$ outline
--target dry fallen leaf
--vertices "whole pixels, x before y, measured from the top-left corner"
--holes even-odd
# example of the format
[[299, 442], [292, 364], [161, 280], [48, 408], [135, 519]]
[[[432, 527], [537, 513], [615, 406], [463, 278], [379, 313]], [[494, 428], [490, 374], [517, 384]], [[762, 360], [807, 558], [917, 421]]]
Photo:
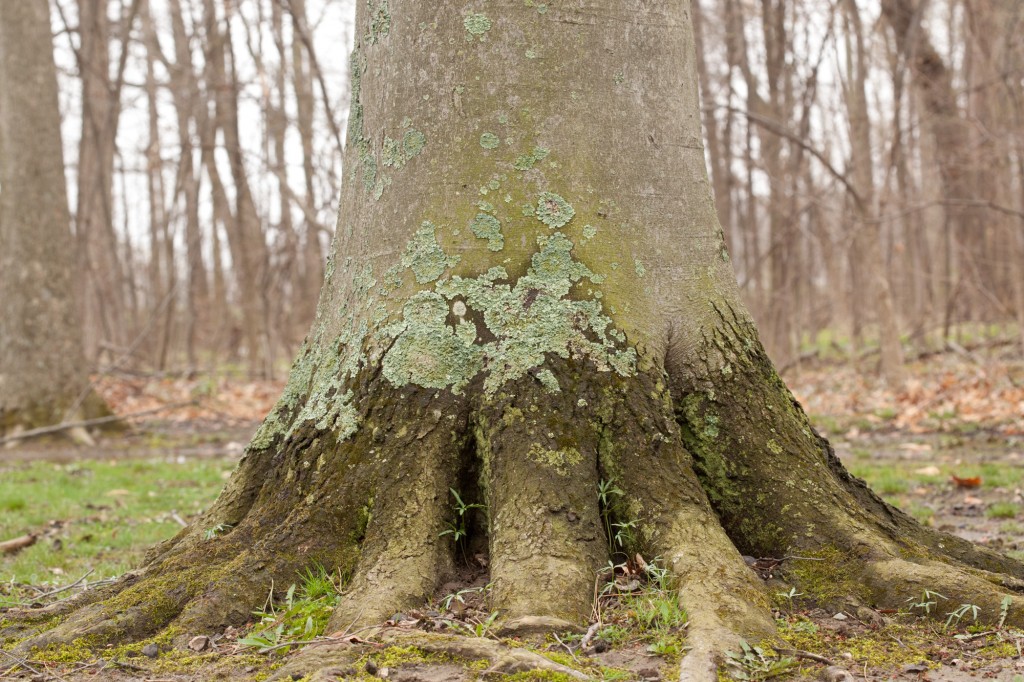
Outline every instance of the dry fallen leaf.
[[953, 475], [950, 480], [959, 488], [964, 488], [968, 489], [980, 487], [982, 481], [981, 476], [962, 478]]

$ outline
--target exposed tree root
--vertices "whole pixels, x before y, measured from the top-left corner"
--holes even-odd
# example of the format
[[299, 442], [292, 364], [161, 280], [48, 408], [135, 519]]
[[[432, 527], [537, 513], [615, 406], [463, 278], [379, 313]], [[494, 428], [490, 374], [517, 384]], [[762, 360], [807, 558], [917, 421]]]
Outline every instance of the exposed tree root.
[[354, 575], [328, 626], [332, 630], [381, 623], [397, 612], [422, 605], [433, 592], [455, 572], [451, 541], [442, 536], [452, 519], [450, 490], [457, 487], [465, 438], [442, 421], [442, 410], [436, 408], [428, 414], [427, 420], [416, 427], [415, 442], [384, 443], [374, 452], [375, 462], [380, 471], [367, 504], [369, 518]]
[[650, 557], [659, 557], [677, 578], [681, 604], [689, 616], [687, 641], [690, 651], [681, 661], [681, 680], [715, 680], [725, 653], [738, 648], [741, 639], [757, 641], [774, 633], [775, 628], [764, 587], [723, 531], [694, 473], [690, 457], [681, 444], [678, 428], [664, 404], [671, 404], [664, 388], [649, 386], [649, 390], [663, 399], [644, 403], [622, 402], [615, 412], [605, 415], [609, 443], [645, 443], [641, 448], [609, 448], [602, 460], [627, 492], [626, 508], [618, 514], [641, 519], [640, 531]]
[[[608, 550], [601, 523], [597, 497], [598, 477], [597, 457], [599, 442], [591, 405], [577, 393], [561, 390], [551, 394], [540, 381], [528, 376], [488, 402], [479, 411], [477, 433], [491, 523], [490, 536], [492, 603], [508, 621], [537, 615], [579, 623], [590, 614], [594, 574], [607, 560]], [[579, 379], [568, 372], [559, 375], [567, 386]]]
[[[821, 561], [785, 563], [786, 576], [822, 603], [901, 607], [927, 589], [950, 597], [948, 612], [961, 603], [977, 604], [983, 620], [999, 619], [1003, 597], [1012, 598], [1007, 623], [1024, 623], [1024, 566], [1006, 557], [923, 527], [882, 501], [843, 468], [774, 372], [757, 343], [742, 341], [753, 330], [732, 319], [706, 346], [703, 370], [681, 374], [669, 361], [670, 383], [653, 370], [628, 379], [556, 359], [545, 377], [528, 375], [485, 399], [475, 383], [462, 395], [410, 387], [397, 390], [377, 373], [364, 373], [353, 389], [361, 398], [356, 433], [339, 443], [330, 423], [306, 419], [247, 454], [223, 494], [200, 521], [150, 552], [144, 567], [111, 585], [44, 609], [7, 613], [3, 637], [23, 640], [17, 652], [80, 640], [89, 646], [143, 639], [171, 629], [179, 642], [247, 621], [272, 590], [279, 595], [298, 580], [298, 573], [316, 564], [352, 577], [329, 625], [331, 632], [380, 624], [395, 613], [417, 607], [467, 559], [467, 540], [489, 543], [491, 609], [499, 613], [497, 629], [511, 635], [580, 628], [590, 611], [594, 576], [611, 554], [640, 554], [670, 571], [689, 622], [680, 679], [712, 682], [730, 649], [771, 636], [775, 630], [764, 586], [739, 553], [779, 557], [798, 553]], [[549, 660], [482, 640], [448, 637], [415, 641], [420, 648], [493, 661], [494, 671], [557, 670]], [[487, 528], [461, 513], [448, 489], [459, 491], [464, 503], [486, 506]], [[321, 665], [332, 647], [314, 647], [298, 658], [310, 671]], [[296, 402], [276, 417], [288, 424], [302, 408]], [[599, 495], [602, 480], [620, 492]]]
[[[526, 649], [509, 647], [491, 639], [450, 635], [443, 635], [382, 628], [373, 639], [383, 646], [411, 647], [426, 654], [468, 662], [486, 660], [490, 665], [486, 672], [509, 675], [537, 670], [564, 674], [575, 679], [590, 680], [588, 676]], [[294, 659], [271, 676], [270, 681], [304, 678], [313, 681], [333, 682], [339, 676], [354, 675], [360, 671], [357, 662], [366, 659], [372, 663], [374, 649], [346, 644], [326, 644], [306, 648]]]
[[777, 375], [758, 342], [753, 326], [731, 312], [722, 315], [722, 327], [704, 344], [702, 365], [688, 372], [670, 363], [678, 418], [688, 450], [694, 455], [697, 471], [727, 534], [742, 552], [755, 556], [805, 555], [821, 560], [787, 567], [787, 577], [800, 584], [800, 590], [823, 603], [840, 606], [852, 603], [891, 608], [905, 607], [926, 589], [946, 594], [952, 603], [940, 616], [963, 602], [982, 606], [981, 620], [994, 621], [1000, 617], [1002, 598], [1009, 596], [1013, 604], [1007, 623], [1024, 623], [1020, 598], [1012, 593], [1020, 586], [1024, 564], [955, 537], [926, 528], [877, 497], [867, 486], [844, 470], [826, 440], [813, 430], [804, 412]]

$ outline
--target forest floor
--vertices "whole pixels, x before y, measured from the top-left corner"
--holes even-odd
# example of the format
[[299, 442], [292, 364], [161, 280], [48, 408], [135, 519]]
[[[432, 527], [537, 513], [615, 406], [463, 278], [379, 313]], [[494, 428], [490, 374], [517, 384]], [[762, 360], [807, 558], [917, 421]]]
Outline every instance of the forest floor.
[[[486, 606], [486, 572], [480, 565], [444, 588], [423, 609], [397, 615], [375, 634], [322, 632], [337, 594], [332, 574], [314, 570], [296, 578], [295, 590], [282, 590], [241, 632], [197, 633], [191, 650], [171, 650], [162, 639], [95, 652], [72, 646], [37, 652], [28, 660], [14, 658], [0, 640], [0, 680], [232, 680], [301, 679], [305, 671], [289, 642], [315, 640], [316, 656], [339, 672], [329, 679], [423, 681], [490, 679], [523, 680], [671, 680], [680, 655], [685, 652], [685, 615], [675, 605], [674, 594], [655, 567], [635, 558], [624, 562], [602, 583], [593, 628], [529, 643], [500, 638]], [[100, 380], [97, 387], [120, 415], [167, 408], [124, 432], [97, 435], [97, 447], [79, 447], [60, 440], [36, 441], [0, 450], [0, 542], [22, 539], [23, 547], [0, 553], [0, 627], [7, 609], [50, 602], [117, 576], [137, 564], [147, 546], [176, 533], [215, 498], [259, 421], [283, 387], [277, 382], [250, 383], [225, 378], [193, 380], [132, 377]], [[886, 498], [928, 524], [1024, 559], [1024, 363], [959, 356], [938, 356], [910, 367], [905, 387], [894, 392], [842, 365], [807, 368], [785, 377], [821, 431], [827, 435], [848, 468]], [[738, 679], [818, 679], [831, 664], [863, 679], [954, 681], [984, 679], [1024, 682], [1024, 631], [973, 624], [975, 610], [933, 593], [908, 596], [907, 607], [896, 613], [870, 610], [825, 611], [787, 587], [784, 566], [761, 561], [756, 566], [769, 583], [782, 639], [738, 652], [723, 677]], [[521, 652], [520, 672], [498, 661], [497, 650]], [[438, 632], [461, 635], [465, 645], [439, 646]]]

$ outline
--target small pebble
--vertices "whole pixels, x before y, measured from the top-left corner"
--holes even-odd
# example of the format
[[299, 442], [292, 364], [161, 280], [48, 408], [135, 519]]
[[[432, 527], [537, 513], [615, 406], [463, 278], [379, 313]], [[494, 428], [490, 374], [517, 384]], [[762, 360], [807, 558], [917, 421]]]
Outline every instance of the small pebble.
[[845, 620], [848, 618], [844, 613], [840, 612], [839, 612], [834, 615], [833, 614], [833, 619], [843, 621], [841, 620]]
[[155, 644], [151, 643], [144, 646], [141, 651], [144, 656], [151, 658], [156, 658], [159, 653], [159, 647]]
[[206, 649], [210, 643], [210, 638], [202, 634], [191, 639], [188, 644], [188, 648], [196, 652], [200, 652]]

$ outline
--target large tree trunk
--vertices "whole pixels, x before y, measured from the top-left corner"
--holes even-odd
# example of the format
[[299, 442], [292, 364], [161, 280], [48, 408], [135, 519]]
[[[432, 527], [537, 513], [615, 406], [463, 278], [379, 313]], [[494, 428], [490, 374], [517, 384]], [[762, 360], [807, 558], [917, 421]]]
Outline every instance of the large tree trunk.
[[[271, 585], [288, 585], [297, 570], [316, 562], [349, 570], [353, 578], [332, 619], [337, 629], [375, 622], [424, 601], [452, 572], [460, 556], [443, 530], [451, 515], [449, 487], [487, 506], [491, 602], [509, 632], [540, 622], [553, 629], [588, 617], [596, 570], [609, 558], [601, 527], [598, 481], [614, 480], [626, 495], [610, 512], [637, 527], [632, 550], [661, 558], [674, 574], [690, 621], [681, 678], [713, 680], [720, 652], [773, 631], [765, 588], [740, 556], [816, 555], [793, 579], [823, 601], [900, 606], [923, 585], [978, 605], [994, 619], [1009, 582], [1024, 576], [1024, 565], [920, 526], [876, 497], [846, 473], [774, 371], [740, 298], [711, 198], [701, 142], [694, 53], [687, 0], [652, 5], [641, 0], [600, 0], [580, 9], [547, 5], [545, 13], [515, 0], [502, 0], [477, 14], [450, 3], [359, 2], [346, 173], [338, 231], [314, 324], [278, 405], [260, 428], [226, 490], [201, 520], [152, 552], [145, 566], [109, 587], [25, 620], [78, 608], [55, 627], [20, 644], [22, 649], [85, 637], [87, 642], [144, 637], [171, 625], [188, 634], [246, 620]], [[203, 531], [219, 525], [230, 530], [210, 542]], [[1024, 616], [1016, 595], [1010, 618]]]
[[101, 400], [91, 391], [81, 340], [81, 324], [74, 301], [74, 254], [70, 240], [70, 221], [61, 143], [56, 71], [51, 50], [46, 48], [51, 42], [49, 6], [46, 0], [0, 3], [0, 242], [0, 433], [58, 423], [69, 417], [86, 418], [107, 414]]

